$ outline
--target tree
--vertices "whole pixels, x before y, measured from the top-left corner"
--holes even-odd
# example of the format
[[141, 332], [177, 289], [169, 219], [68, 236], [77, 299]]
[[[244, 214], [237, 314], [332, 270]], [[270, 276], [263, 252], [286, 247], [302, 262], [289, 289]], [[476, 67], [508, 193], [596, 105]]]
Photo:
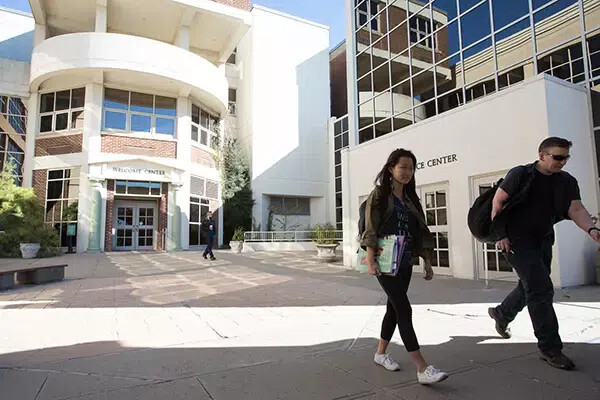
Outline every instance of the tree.
[[7, 163], [0, 175], [0, 231], [5, 232], [0, 235], [0, 255], [16, 257], [20, 255], [19, 243], [40, 243], [41, 247], [38, 256], [47, 256], [57, 254], [59, 245], [58, 235], [55, 229], [43, 223], [44, 208], [34, 192], [32, 188], [23, 188], [15, 184], [15, 174], [16, 168], [14, 163]]
[[233, 198], [237, 192], [248, 186], [249, 182], [249, 168], [244, 156], [239, 146], [237, 139], [226, 136], [219, 151], [219, 166], [221, 175], [222, 195], [222, 199], [227, 200]]
[[249, 168], [238, 142], [236, 138], [225, 137], [222, 144], [217, 151], [217, 161], [220, 169], [221, 179], [221, 191], [224, 202], [223, 207], [223, 237], [224, 243], [229, 243], [236, 228], [241, 227], [249, 231], [252, 227], [252, 210], [255, 203], [252, 196]]

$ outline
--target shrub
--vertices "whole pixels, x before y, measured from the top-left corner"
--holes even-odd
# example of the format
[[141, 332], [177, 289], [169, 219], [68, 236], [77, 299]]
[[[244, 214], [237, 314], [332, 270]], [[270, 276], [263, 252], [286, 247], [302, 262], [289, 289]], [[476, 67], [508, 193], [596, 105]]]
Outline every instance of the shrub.
[[313, 233], [311, 234], [312, 238], [316, 244], [340, 244], [335, 238], [335, 227], [330, 223], [326, 223], [324, 224], [315, 224]]
[[244, 233], [245, 231], [243, 227], [237, 227], [234, 232], [231, 240], [234, 241], [244, 241]]
[[23, 188], [15, 184], [14, 177], [15, 166], [9, 162], [0, 174], [0, 230], [5, 232], [0, 235], [0, 256], [20, 257], [20, 243], [40, 243], [41, 247], [38, 256], [43, 257], [56, 255], [60, 252], [58, 235], [55, 229], [43, 223], [44, 208], [34, 192], [32, 188]]

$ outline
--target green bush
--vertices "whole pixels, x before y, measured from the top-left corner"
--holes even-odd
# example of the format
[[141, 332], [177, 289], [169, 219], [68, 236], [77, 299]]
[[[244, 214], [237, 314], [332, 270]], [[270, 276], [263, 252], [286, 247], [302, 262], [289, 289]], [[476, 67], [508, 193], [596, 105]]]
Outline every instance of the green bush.
[[44, 208], [34, 192], [32, 188], [23, 188], [15, 184], [13, 171], [15, 170], [14, 164], [9, 163], [0, 174], [0, 231], [5, 232], [0, 235], [0, 256], [9, 257], [21, 257], [19, 243], [40, 243], [41, 247], [38, 256], [43, 257], [52, 256], [60, 253], [58, 235], [55, 229], [43, 223]]
[[231, 241], [244, 241], [244, 234], [245, 230], [243, 227], [240, 227], [236, 228], [233, 234]]
[[340, 244], [335, 238], [335, 227], [330, 223], [326, 223], [324, 224], [315, 224], [314, 230], [311, 234], [311, 238], [318, 244]]

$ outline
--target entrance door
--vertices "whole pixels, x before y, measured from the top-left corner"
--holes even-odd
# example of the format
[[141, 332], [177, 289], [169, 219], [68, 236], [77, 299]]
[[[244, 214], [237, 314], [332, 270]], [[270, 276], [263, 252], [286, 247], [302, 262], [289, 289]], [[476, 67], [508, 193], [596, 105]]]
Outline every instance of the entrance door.
[[422, 201], [427, 224], [434, 237], [434, 256], [432, 262], [432, 266], [436, 274], [453, 275], [450, 254], [449, 219], [448, 184], [441, 184], [429, 185], [418, 188], [418, 193]]
[[[514, 281], [518, 280], [516, 273], [512, 269], [500, 250], [494, 245], [483, 244], [476, 241], [476, 248], [477, 274], [479, 279], [488, 279]], [[505, 174], [497, 174], [484, 177], [474, 178], [472, 187], [473, 189], [471, 204], [480, 195], [494, 187], [499, 179], [504, 177]]]
[[149, 202], [125, 203], [120, 202], [115, 204], [115, 219], [114, 223], [116, 234], [114, 238], [114, 250], [153, 250], [155, 246], [155, 233], [157, 221], [157, 208], [155, 203]]

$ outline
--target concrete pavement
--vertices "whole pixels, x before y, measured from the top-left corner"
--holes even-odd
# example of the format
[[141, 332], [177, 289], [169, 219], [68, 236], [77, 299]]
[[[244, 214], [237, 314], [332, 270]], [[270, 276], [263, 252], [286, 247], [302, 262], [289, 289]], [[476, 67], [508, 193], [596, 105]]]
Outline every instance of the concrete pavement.
[[216, 262], [206, 261], [196, 252], [164, 253], [117, 253], [62, 256], [69, 265], [66, 281], [0, 292], [0, 400], [87, 399], [488, 399], [600, 399], [600, 287], [587, 287], [555, 292], [556, 308], [567, 353], [577, 362], [578, 371], [568, 372], [552, 369], [539, 360], [528, 312], [523, 312], [511, 326], [513, 338], [507, 341], [498, 339], [486, 309], [501, 300], [514, 284], [496, 282], [489, 290], [480, 282], [439, 277], [427, 283], [415, 272], [409, 294], [413, 305], [414, 325], [427, 360], [453, 375], [437, 387], [418, 386], [414, 370], [397, 334], [389, 349], [403, 370], [390, 373], [372, 362], [386, 299], [374, 278], [335, 266], [320, 264], [311, 253], [259, 253], [239, 255], [219, 251]]

